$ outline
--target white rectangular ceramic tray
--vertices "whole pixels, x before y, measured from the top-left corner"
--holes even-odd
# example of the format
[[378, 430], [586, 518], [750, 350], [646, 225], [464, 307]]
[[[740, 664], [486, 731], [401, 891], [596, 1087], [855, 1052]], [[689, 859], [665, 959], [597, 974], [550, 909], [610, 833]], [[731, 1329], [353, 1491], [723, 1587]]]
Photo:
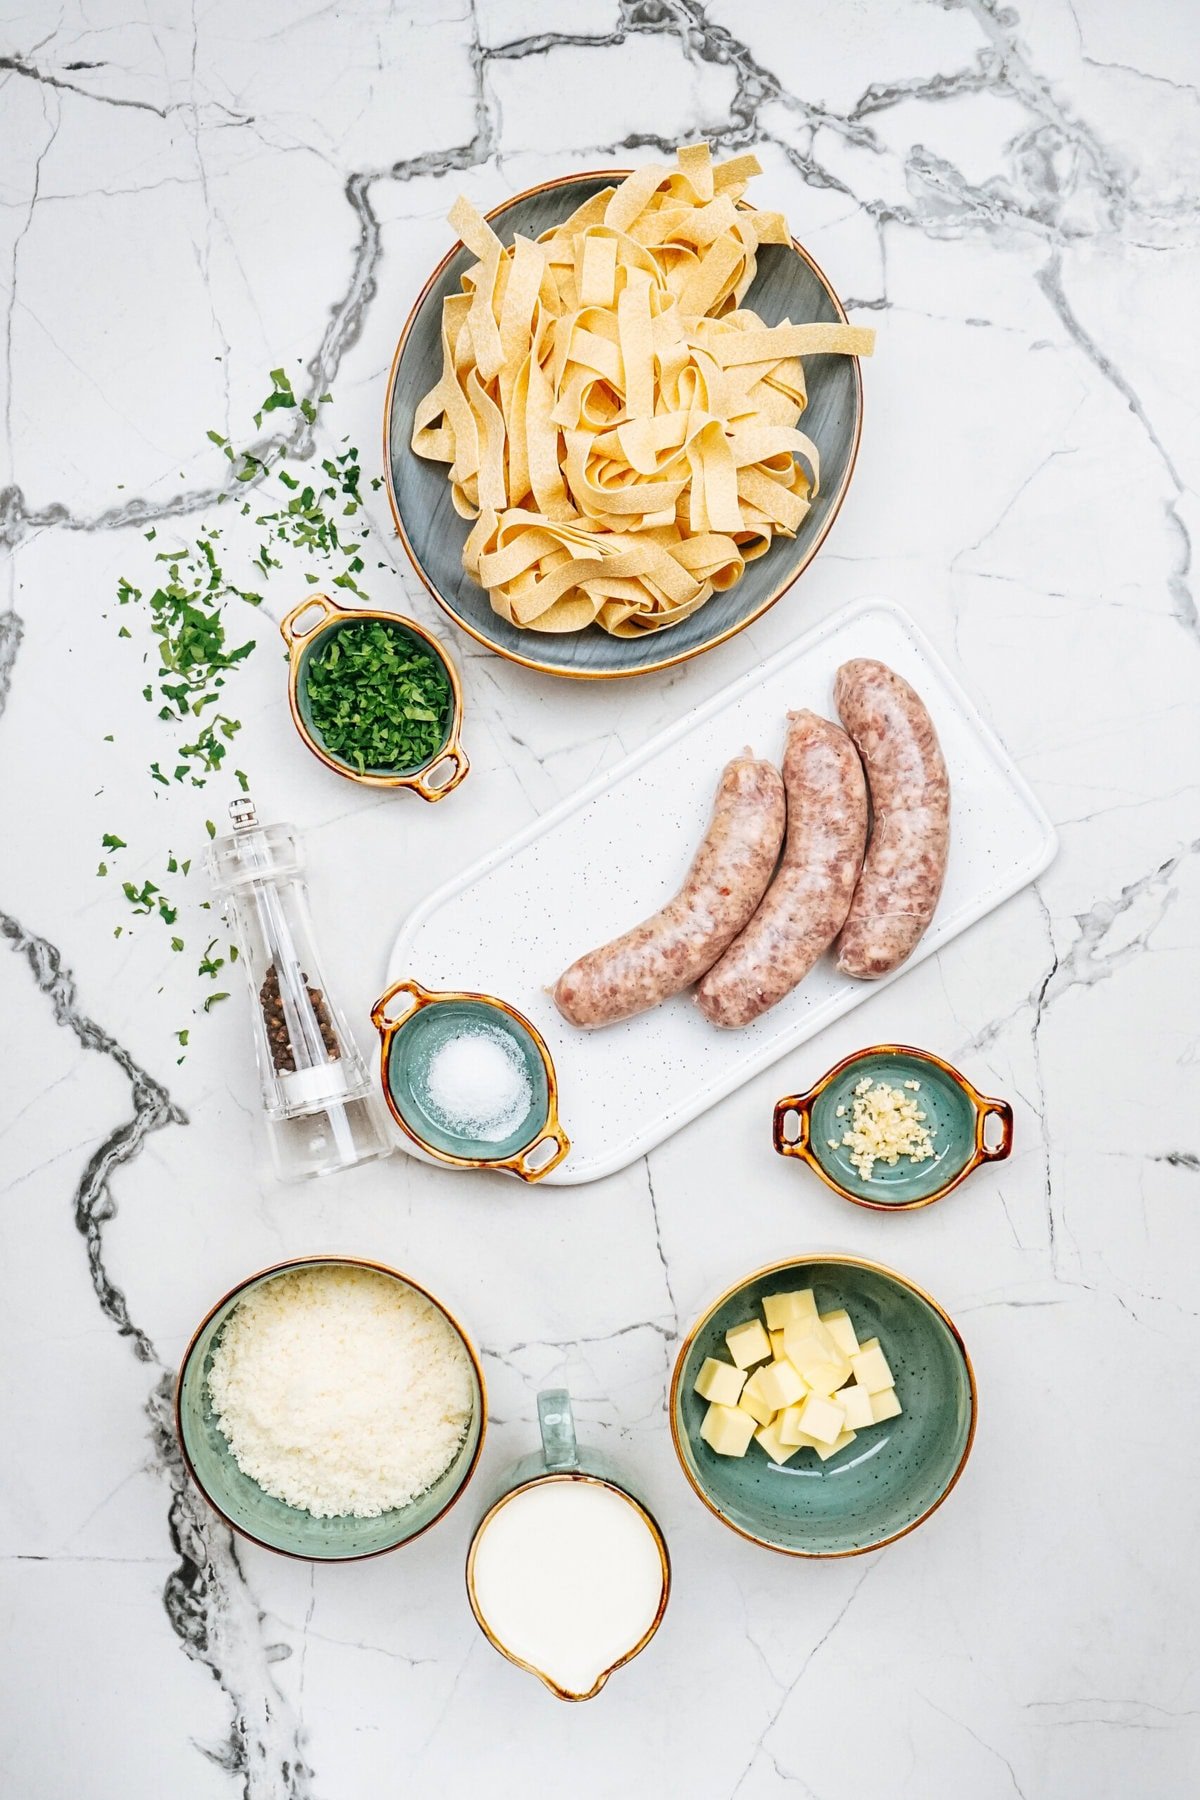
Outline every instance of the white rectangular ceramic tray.
[[879, 658], [910, 680], [929, 706], [945, 753], [952, 786], [952, 842], [945, 888], [931, 928], [896, 980], [1027, 884], [1049, 865], [1057, 849], [1054, 828], [1005, 751], [926, 639], [905, 612], [883, 600], [854, 603], [696, 709], [473, 867], [429, 895], [406, 920], [391, 955], [390, 980], [408, 976], [429, 987], [481, 991], [502, 997], [532, 1019], [549, 1044], [559, 1077], [561, 1117], [573, 1150], [547, 1183], [582, 1184], [624, 1167], [887, 983], [862, 983], [838, 974], [827, 956], [795, 992], [748, 1028], [723, 1032], [708, 1025], [686, 993], [624, 1024], [593, 1032], [576, 1031], [558, 1015], [547, 990], [575, 957], [651, 913], [677, 890], [707, 824], [719, 771], [744, 746], [779, 761], [788, 709], [808, 708], [833, 716], [832, 683], [837, 666], [856, 655]]

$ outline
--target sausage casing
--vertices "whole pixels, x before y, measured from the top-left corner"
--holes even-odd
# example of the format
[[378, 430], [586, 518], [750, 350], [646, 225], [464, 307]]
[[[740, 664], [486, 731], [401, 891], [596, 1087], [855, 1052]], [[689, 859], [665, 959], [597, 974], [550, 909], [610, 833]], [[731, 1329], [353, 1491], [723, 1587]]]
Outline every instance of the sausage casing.
[[867, 796], [862, 767], [850, 738], [836, 725], [809, 711], [790, 713], [783, 771], [787, 800], [787, 840], [783, 861], [761, 905], [743, 932], [700, 982], [696, 1001], [709, 1021], [724, 1027], [745, 1026], [784, 997], [801, 982], [841, 929], [861, 868], [867, 828]]
[[950, 784], [936, 729], [923, 702], [909, 683], [880, 661], [862, 658], [842, 664], [835, 679], [835, 700], [840, 717], [854, 741], [866, 770], [873, 816], [872, 831], [865, 863], [838, 945], [838, 970], [860, 979], [876, 979], [891, 972], [909, 957], [933, 917], [944, 883], [950, 840]]
[[559, 1011], [574, 1025], [590, 1029], [621, 1021], [653, 1006], [696, 981], [734, 939], [758, 906], [776, 865], [786, 820], [783, 781], [773, 765], [745, 754], [727, 764], [718, 785], [711, 822], [679, 893], [661, 910], [608, 944], [581, 956], [559, 979], [552, 993]]

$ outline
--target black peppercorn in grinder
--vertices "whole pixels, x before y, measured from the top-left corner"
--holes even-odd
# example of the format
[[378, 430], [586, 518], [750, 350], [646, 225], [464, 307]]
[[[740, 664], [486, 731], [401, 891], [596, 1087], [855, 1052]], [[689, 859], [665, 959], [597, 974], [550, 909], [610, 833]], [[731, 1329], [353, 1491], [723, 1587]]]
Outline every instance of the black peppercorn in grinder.
[[341, 1013], [329, 998], [313, 939], [300, 843], [294, 828], [287, 824], [259, 825], [252, 799], [244, 795], [231, 803], [232, 834], [215, 840], [208, 850], [208, 868], [226, 922], [238, 941], [241, 962], [251, 986], [255, 1043], [262, 1097], [275, 1168], [280, 1180], [293, 1181], [330, 1173], [391, 1153], [392, 1145], [367, 1070]]

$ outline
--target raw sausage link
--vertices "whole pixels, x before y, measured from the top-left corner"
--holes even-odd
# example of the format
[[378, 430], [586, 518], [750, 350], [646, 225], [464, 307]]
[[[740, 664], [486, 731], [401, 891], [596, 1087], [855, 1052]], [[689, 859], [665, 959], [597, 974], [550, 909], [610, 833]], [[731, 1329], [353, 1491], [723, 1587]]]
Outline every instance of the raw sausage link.
[[807, 710], [790, 714], [783, 771], [787, 800], [787, 842], [782, 864], [763, 902], [744, 931], [698, 985], [697, 1002], [712, 1023], [732, 1028], [748, 1024], [798, 986], [833, 940], [843, 924], [862, 865], [867, 823], [867, 800], [862, 768], [850, 739], [839, 727]]
[[606, 945], [582, 956], [558, 979], [553, 1000], [564, 1017], [577, 1026], [592, 1028], [621, 1021], [649, 1008], [692, 983], [715, 961], [750, 917], [766, 889], [777, 860], [785, 822], [784, 784], [773, 765], [746, 754], [725, 766], [717, 791], [711, 823], [679, 893], [659, 912]]
[[891, 972], [909, 957], [933, 917], [943, 887], [949, 847], [950, 793], [948, 774], [933, 722], [915, 689], [886, 665], [870, 659], [854, 659], [840, 667], [834, 684], [837, 709], [865, 764], [873, 814], [872, 832], [864, 868], [838, 944], [837, 966], [841, 972], [862, 979], [876, 979]]

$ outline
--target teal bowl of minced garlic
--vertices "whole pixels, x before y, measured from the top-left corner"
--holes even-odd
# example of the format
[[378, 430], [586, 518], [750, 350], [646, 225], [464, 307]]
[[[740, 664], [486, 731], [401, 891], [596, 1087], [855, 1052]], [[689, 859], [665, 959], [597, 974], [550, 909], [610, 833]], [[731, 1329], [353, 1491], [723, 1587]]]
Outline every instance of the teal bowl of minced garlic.
[[1013, 1146], [1013, 1114], [1009, 1102], [981, 1094], [964, 1074], [938, 1055], [909, 1046], [882, 1044], [854, 1053], [830, 1069], [808, 1092], [784, 1096], [774, 1108], [773, 1135], [777, 1153], [804, 1161], [830, 1189], [853, 1203], [879, 1211], [906, 1211], [925, 1207], [953, 1192], [978, 1166], [1007, 1159]]

